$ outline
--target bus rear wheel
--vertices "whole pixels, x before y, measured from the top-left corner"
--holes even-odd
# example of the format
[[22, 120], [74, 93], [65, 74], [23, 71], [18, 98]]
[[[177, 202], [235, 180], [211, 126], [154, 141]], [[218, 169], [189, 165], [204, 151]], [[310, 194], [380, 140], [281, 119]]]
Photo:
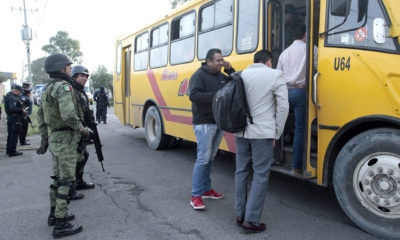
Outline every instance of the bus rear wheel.
[[170, 136], [169, 136], [164, 133], [164, 129], [162, 119], [158, 110], [155, 106], [152, 106], [147, 109], [145, 117], [145, 134], [147, 143], [150, 148], [156, 150], [163, 149], [167, 148], [170, 142]]
[[338, 200], [342, 208], [349, 218], [357, 225], [364, 230], [371, 233], [387, 239], [400, 239], [400, 131], [396, 129], [381, 128], [366, 131], [356, 136], [346, 143], [340, 152], [335, 163], [333, 175], [333, 183], [335, 192]]

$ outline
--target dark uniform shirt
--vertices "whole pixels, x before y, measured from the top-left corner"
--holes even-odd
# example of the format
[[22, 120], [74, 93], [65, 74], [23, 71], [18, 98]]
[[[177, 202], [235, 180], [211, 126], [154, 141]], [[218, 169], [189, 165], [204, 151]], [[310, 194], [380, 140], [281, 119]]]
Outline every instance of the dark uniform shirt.
[[5, 112], [6, 112], [8, 121], [18, 121], [22, 119], [23, 119], [23, 107], [20, 100], [19, 100], [17, 95], [11, 92], [8, 92], [4, 100]]
[[29, 97], [24, 94], [25, 95], [20, 95], [19, 98], [22, 103], [24, 108], [26, 108], [28, 114], [31, 115], [32, 113], [32, 109], [33, 105], [32, 101]]

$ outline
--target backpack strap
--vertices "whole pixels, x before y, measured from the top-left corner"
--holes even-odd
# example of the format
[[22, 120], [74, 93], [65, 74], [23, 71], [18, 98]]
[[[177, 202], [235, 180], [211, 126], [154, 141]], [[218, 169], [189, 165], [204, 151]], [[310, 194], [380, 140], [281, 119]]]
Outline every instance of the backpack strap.
[[239, 71], [233, 74], [234, 79], [235, 78], [237, 78], [241, 85], [243, 99], [244, 103], [245, 111], [249, 120], [250, 124], [253, 124], [253, 120], [248, 103], [246, 94], [245, 90], [245, 86], [242, 77], [241, 78], [242, 71]]

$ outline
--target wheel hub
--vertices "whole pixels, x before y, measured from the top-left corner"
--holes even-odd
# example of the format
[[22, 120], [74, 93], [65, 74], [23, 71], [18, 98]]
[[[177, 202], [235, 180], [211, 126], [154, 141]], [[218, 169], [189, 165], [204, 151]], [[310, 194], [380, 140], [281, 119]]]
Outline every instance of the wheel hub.
[[400, 218], [400, 157], [385, 153], [380, 153], [365, 157], [364, 159], [359, 162], [355, 170], [353, 178], [353, 186], [357, 197], [363, 205], [365, 207], [374, 213], [385, 218]]

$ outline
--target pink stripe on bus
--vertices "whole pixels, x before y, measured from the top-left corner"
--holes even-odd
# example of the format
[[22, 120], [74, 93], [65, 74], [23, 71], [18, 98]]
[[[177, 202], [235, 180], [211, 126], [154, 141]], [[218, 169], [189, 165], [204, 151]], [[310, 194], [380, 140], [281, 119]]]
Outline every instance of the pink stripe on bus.
[[[153, 71], [151, 70], [147, 70], [147, 75], [154, 94], [156, 99], [158, 103], [161, 107], [168, 107], [164, 98], [163, 97], [159, 87], [155, 76]], [[166, 120], [169, 121], [176, 122], [188, 125], [192, 125], [192, 117], [183, 116], [177, 115], [172, 114], [169, 109], [161, 109], [162, 112]], [[224, 135], [225, 140], [227, 144], [229, 151], [234, 152], [236, 152], [236, 147], [233, 134], [225, 132]]]

